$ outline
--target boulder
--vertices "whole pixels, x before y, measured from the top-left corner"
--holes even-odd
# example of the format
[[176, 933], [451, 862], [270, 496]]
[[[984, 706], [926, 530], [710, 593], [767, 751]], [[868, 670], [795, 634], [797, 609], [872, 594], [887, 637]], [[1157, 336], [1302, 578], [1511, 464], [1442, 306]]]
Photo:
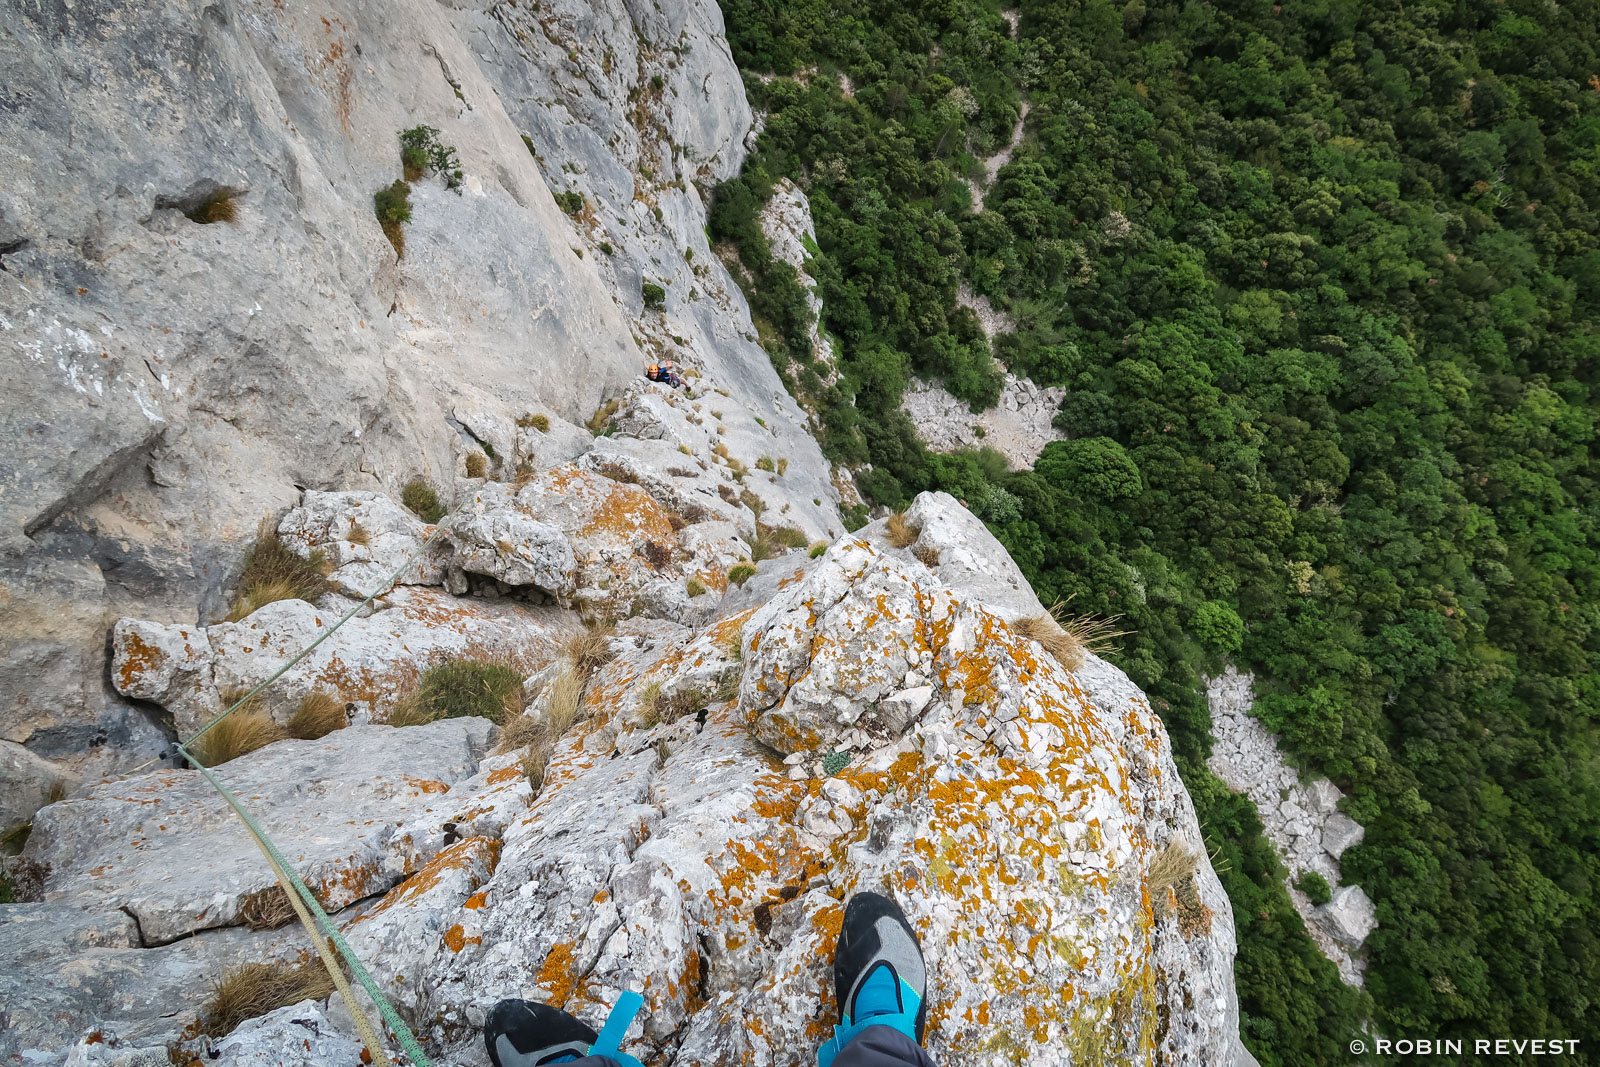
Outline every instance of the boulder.
[[[283, 544], [305, 557], [319, 550], [334, 568], [329, 578], [340, 592], [360, 599], [384, 587], [384, 583], [423, 546], [434, 528], [384, 494], [367, 491], [328, 492], [307, 491], [300, 505], [288, 511], [276, 529]], [[403, 585], [441, 585], [444, 565], [449, 555], [448, 545], [436, 540], [427, 553], [411, 562], [394, 581]]]
[[[768, 606], [727, 616], [700, 632], [662, 620], [630, 619], [615, 628], [612, 659], [587, 686], [583, 725], [557, 748], [527, 817], [506, 824], [498, 867], [427, 976], [429, 1036], [452, 1054], [469, 1055], [485, 1012], [500, 996], [528, 996], [559, 1004], [596, 1026], [621, 990], [642, 990], [648, 1005], [627, 1051], [647, 1059], [669, 1053], [680, 1062], [801, 1062], [817, 1046], [844, 896], [861, 888], [889, 892], [902, 902], [921, 936], [930, 967], [930, 1052], [940, 1064], [987, 1064], [997, 1034], [1016, 1044], [1022, 1062], [1076, 1063], [1072, 1036], [1090, 1026], [1108, 1055], [1192, 1063], [1232, 1062], [1237, 1051], [1231, 910], [1208, 863], [1160, 721], [1122, 673], [1094, 658], [1074, 677], [978, 602], [962, 602], [928, 570], [848, 537]], [[829, 778], [777, 763], [768, 744], [793, 735], [792, 721], [773, 729], [764, 720], [785, 715], [785, 697], [808, 685], [818, 708], [859, 710], [853, 727], [819, 716], [818, 745], [854, 742], [849, 763]], [[1145, 874], [1172, 839], [1202, 857], [1182, 914], [1154, 915]], [[698, 695], [668, 715], [644, 713], [642, 693]], [[921, 716], [863, 727], [874, 699]], [[1003, 721], [992, 740], [975, 739], [966, 727]], [[743, 672], [738, 692], [722, 683]], [[867, 624], [866, 604], [883, 604]]]
[[57, 798], [56, 793], [63, 793], [74, 783], [74, 777], [65, 769], [50, 761], [37, 756], [22, 746], [10, 741], [0, 740], [0, 839], [7, 839], [30, 823], [37, 810]]
[[[1042, 615], [1045, 611], [1019, 568], [980, 519], [948, 493], [920, 493], [905, 513], [906, 524], [919, 533], [910, 550], [930, 549], [938, 554], [938, 561], [932, 568], [937, 577], [961, 598], [973, 598], [983, 603], [989, 610], [1007, 620]], [[881, 531], [882, 526], [876, 522], [861, 533]]]
[[[442, 846], [447, 818], [438, 800], [453, 784], [474, 774], [493, 726], [481, 719], [453, 719], [410, 728], [371, 726], [341, 729], [318, 741], [280, 741], [222, 766], [216, 773], [257, 818], [329, 911], [384, 891], [425, 864]], [[242, 922], [275, 883], [270, 870], [236, 816], [202, 776], [193, 771], [168, 770], [103, 783], [40, 811], [22, 859], [44, 872], [43, 895], [48, 902], [78, 902], [122, 908], [137, 920], [143, 944], [164, 944], [198, 931]]]
[[549, 429], [541, 430], [531, 425], [518, 427], [515, 450], [515, 466], [538, 470], [573, 462], [594, 446], [594, 436], [587, 428], [578, 426], [557, 417], [546, 415]]
[[1339, 859], [1348, 848], [1361, 842], [1364, 838], [1365, 828], [1346, 815], [1336, 812], [1328, 816], [1321, 828], [1321, 847], [1335, 859]]
[[324, 1067], [328, 1065], [365, 1063], [371, 1058], [359, 1040], [340, 1030], [325, 1014], [321, 1002], [308, 1000], [244, 1022], [230, 1034], [215, 1043], [209, 1062], [224, 1067]]
[[489, 482], [476, 493], [471, 503], [451, 519], [448, 535], [455, 546], [451, 564], [464, 571], [487, 576], [513, 586], [532, 586], [556, 597], [567, 598], [575, 591], [577, 565], [572, 548], [560, 529], [534, 519], [514, 507], [508, 487]]
[[1316, 919], [1323, 929], [1340, 942], [1348, 946], [1359, 946], [1378, 924], [1373, 903], [1360, 887], [1352, 885], [1337, 889], [1328, 903], [1319, 906], [1316, 910]]
[[[9, 1063], [76, 1063], [128, 1067], [148, 1062], [135, 1056], [138, 1049], [157, 1048], [166, 1063], [166, 1044], [195, 1019], [211, 996], [211, 985], [225, 970], [245, 962], [292, 958], [310, 949], [298, 924], [277, 931], [209, 930], [162, 947], [142, 947], [135, 919], [113, 907], [93, 905], [87, 911], [68, 903], [0, 905], [0, 1002], [4, 1002], [5, 1026], [0, 1027], [0, 1060]], [[80, 1038], [80, 1048], [67, 1051]]]

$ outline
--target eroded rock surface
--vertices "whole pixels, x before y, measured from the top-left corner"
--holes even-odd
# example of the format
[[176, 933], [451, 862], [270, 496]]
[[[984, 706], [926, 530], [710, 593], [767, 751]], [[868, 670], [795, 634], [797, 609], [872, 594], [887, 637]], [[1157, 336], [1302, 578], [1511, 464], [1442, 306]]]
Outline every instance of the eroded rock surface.
[[1007, 372], [996, 406], [975, 415], [968, 406], [937, 383], [914, 381], [905, 393], [901, 404], [924, 442], [935, 451], [952, 451], [964, 448], [991, 447], [1005, 456], [1013, 469], [1027, 469], [1049, 443], [1066, 437], [1052, 425], [1066, 391], [1064, 387], [1043, 387]]
[[[1266, 834], [1286, 861], [1290, 899], [1322, 953], [1338, 966], [1343, 980], [1360, 987], [1366, 966], [1361, 944], [1377, 924], [1375, 906], [1359, 886], [1341, 885], [1339, 858], [1346, 849], [1362, 840], [1365, 829], [1337, 808], [1344, 794], [1326, 778], [1303, 779], [1280, 752], [1275, 738], [1250, 713], [1252, 675], [1239, 673], [1230, 665], [1222, 675], [1208, 680], [1206, 693], [1212, 716], [1213, 750], [1207, 765], [1234, 790], [1246, 793], [1256, 805]], [[1307, 870], [1322, 876], [1333, 891], [1332, 900], [1317, 906], [1294, 883]]]

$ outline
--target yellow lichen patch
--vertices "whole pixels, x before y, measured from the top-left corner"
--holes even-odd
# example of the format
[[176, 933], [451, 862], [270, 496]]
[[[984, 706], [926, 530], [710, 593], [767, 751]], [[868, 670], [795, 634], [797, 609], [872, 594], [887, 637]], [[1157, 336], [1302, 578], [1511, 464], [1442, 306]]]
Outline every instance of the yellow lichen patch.
[[576, 983], [575, 963], [572, 943], [560, 942], [552, 946], [538, 974], [537, 984], [548, 992], [548, 1002], [557, 1007], [563, 1006], [572, 992]]
[[445, 945], [454, 953], [459, 953], [469, 945], [481, 944], [482, 939], [479, 935], [467, 936], [461, 924], [456, 924], [447, 929], [442, 938]]
[[501, 846], [499, 841], [481, 836], [464, 839], [442, 850], [408, 879], [389, 892], [380, 904], [363, 918], [370, 918], [395, 906], [413, 903], [435, 887], [447, 873], [455, 871], [468, 872], [468, 890], [475, 889], [488, 879], [498, 862]]

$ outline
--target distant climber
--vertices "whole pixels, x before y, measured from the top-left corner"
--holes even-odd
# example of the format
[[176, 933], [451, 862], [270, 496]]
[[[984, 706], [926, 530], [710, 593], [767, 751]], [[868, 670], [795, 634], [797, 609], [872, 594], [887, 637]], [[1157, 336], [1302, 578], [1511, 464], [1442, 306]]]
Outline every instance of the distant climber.
[[[842, 1017], [832, 1036], [817, 1052], [818, 1067], [935, 1067], [921, 1045], [926, 1022], [926, 969], [916, 934], [895, 901], [870, 891], [854, 894], [847, 905], [834, 963], [834, 982]], [[642, 1067], [638, 1060], [619, 1051], [622, 1037], [644, 1000], [631, 991], [619, 998], [600, 1034], [557, 1007], [519, 999], [500, 1000], [489, 1013], [484, 1026], [485, 1045], [494, 1067], [540, 1067], [545, 1064], [570, 1063], [577, 1067]]]
[[664, 360], [658, 363], [649, 364], [646, 369], [646, 376], [650, 381], [665, 383], [675, 389], [684, 387], [684, 382], [673, 362], [669, 360]]

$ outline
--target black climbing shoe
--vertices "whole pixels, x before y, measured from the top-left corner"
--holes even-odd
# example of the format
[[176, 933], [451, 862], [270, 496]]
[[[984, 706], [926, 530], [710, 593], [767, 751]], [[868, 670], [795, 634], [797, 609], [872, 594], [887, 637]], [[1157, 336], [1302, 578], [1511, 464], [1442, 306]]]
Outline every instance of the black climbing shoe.
[[875, 892], [861, 892], [852, 896], [847, 905], [834, 965], [835, 986], [843, 1027], [857, 1031], [867, 1025], [890, 1025], [921, 1043], [926, 1022], [926, 969], [917, 936], [896, 902]]
[[533, 1067], [564, 1062], [586, 1056], [599, 1035], [594, 1030], [566, 1012], [546, 1004], [518, 999], [506, 999], [498, 1002], [489, 1013], [484, 1026], [484, 1038], [489, 1057], [495, 1067]]

